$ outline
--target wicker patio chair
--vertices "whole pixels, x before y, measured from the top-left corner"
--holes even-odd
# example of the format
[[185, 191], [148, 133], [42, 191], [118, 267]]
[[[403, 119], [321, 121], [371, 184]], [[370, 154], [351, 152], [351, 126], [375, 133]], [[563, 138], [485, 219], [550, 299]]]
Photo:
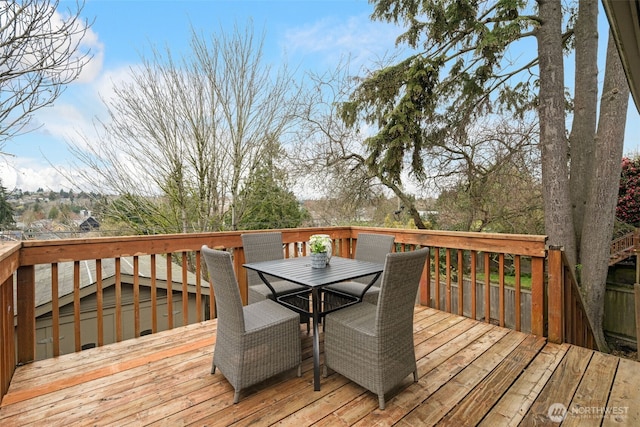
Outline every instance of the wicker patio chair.
[[408, 374], [413, 373], [415, 383], [418, 379], [413, 339], [413, 308], [420, 280], [428, 254], [428, 247], [411, 252], [391, 253], [387, 255], [377, 305], [364, 302], [330, 313], [325, 317], [324, 344], [325, 357], [324, 376], [331, 369], [378, 395], [380, 409], [385, 409], [385, 394], [400, 383]]
[[239, 289], [232, 263], [231, 256], [228, 252], [215, 250], [202, 246], [201, 251], [207, 266], [216, 301], [218, 324], [211, 372], [213, 375], [218, 367], [235, 390], [234, 403], [238, 403], [241, 390], [294, 367], [298, 366], [298, 376], [301, 376], [301, 345], [299, 333], [299, 315], [270, 299], [266, 299], [243, 307]]
[[[359, 233], [356, 244], [355, 259], [360, 260], [379, 263], [384, 263], [386, 255], [392, 251], [394, 240], [394, 235], [389, 235], [366, 233]], [[342, 298], [339, 293], [345, 293], [349, 295], [359, 297], [370, 282], [373, 277], [367, 276], [325, 287], [324, 304], [333, 307], [338, 306], [353, 300], [350, 298]], [[378, 299], [379, 291], [380, 278], [367, 290], [363, 300], [376, 305]]]
[[[275, 260], [284, 258], [282, 233], [278, 232], [263, 232], [259, 233], [241, 234], [246, 262], [250, 263]], [[250, 304], [261, 301], [268, 298], [274, 299], [273, 293], [254, 270], [247, 270], [248, 292], [248, 303]], [[267, 276], [268, 281], [273, 287], [276, 292], [276, 297], [296, 292], [305, 291], [306, 287], [286, 281]], [[307, 323], [307, 333], [310, 330], [309, 315], [300, 314], [300, 323]], [[303, 306], [308, 299], [297, 298], [296, 300], [302, 309], [309, 311], [309, 305]], [[310, 291], [308, 294], [310, 298]]]

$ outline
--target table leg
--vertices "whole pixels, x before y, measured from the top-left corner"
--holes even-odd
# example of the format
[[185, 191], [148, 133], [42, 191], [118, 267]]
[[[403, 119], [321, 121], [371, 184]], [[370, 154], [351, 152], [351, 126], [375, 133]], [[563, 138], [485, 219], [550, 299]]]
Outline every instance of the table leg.
[[313, 287], [312, 292], [312, 297], [313, 311], [312, 315], [313, 321], [313, 353], [314, 375], [314, 391], [320, 391], [320, 359], [319, 326], [318, 326], [321, 308], [320, 291], [318, 287]]
[[380, 271], [379, 273], [375, 274], [373, 278], [370, 282], [364, 289], [359, 297], [359, 300], [360, 302], [364, 300], [364, 297], [366, 293], [373, 285], [378, 279], [380, 277], [381, 273]]

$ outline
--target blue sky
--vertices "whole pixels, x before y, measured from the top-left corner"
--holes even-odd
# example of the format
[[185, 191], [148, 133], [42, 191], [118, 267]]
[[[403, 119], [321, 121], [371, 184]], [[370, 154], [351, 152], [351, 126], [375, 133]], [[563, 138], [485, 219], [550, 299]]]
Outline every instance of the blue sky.
[[[0, 158], [0, 178], [9, 190], [16, 187], [32, 191], [40, 187], [56, 191], [70, 188], [69, 183], [59, 176], [51, 164], [67, 168], [73, 159], [67, 148], [69, 140], [76, 137], [78, 132], [91, 133], [93, 118], [106, 118], [100, 97], [109, 95], [113, 83], [126, 78], [129, 68], [139, 62], [141, 55], [148, 54], [151, 45], [161, 48], [167, 45], [175, 56], [187, 52], [191, 28], [208, 35], [229, 29], [235, 24], [243, 26], [252, 20], [256, 35], [265, 32], [264, 54], [267, 61], [276, 64], [285, 60], [291, 67], [320, 72], [335, 67], [343, 57], [350, 55], [357, 65], [378, 59], [394, 48], [395, 37], [402, 31], [392, 25], [369, 21], [372, 7], [366, 0], [183, 0], [179, 1], [159, 0], [87, 0], [83, 13], [86, 18], [95, 21], [86, 40], [94, 55], [92, 62], [86, 67], [80, 80], [70, 85], [56, 104], [37, 113], [34, 122], [40, 126], [36, 131], [16, 138], [4, 147], [4, 151], [14, 154], [12, 158]], [[631, 101], [626, 132], [625, 155], [640, 151], [640, 118]], [[64, 7], [74, 7], [75, 1], [61, 0]], [[606, 40], [605, 33], [601, 32], [601, 45]], [[601, 11], [601, 19], [606, 23], [606, 19]]]

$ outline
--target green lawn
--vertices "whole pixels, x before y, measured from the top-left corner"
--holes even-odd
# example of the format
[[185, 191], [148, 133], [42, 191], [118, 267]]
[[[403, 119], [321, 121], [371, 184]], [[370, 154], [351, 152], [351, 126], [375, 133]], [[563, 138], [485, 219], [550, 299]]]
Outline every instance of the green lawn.
[[[520, 283], [521, 289], [525, 289], [530, 290], [531, 288], [531, 276], [520, 276]], [[515, 287], [515, 276], [504, 276], [506, 286]], [[499, 283], [499, 275], [496, 273], [490, 273], [490, 279], [492, 283]], [[481, 275], [484, 279], [484, 274], [478, 274], [478, 280]]]

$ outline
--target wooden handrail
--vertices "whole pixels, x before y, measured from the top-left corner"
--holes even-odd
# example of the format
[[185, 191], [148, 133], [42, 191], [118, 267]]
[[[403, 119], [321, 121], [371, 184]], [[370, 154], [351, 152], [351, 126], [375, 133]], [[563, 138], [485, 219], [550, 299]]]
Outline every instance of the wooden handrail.
[[633, 231], [612, 241], [610, 245], [610, 257], [609, 266], [613, 265], [625, 259], [635, 255], [635, 250], [639, 248], [640, 244], [640, 230], [636, 229]]
[[[80, 263], [88, 262], [100, 272], [109, 264], [115, 265], [115, 277], [107, 277], [95, 272], [96, 311], [104, 310], [104, 289], [114, 285], [116, 306], [115, 318], [117, 339], [122, 339], [123, 280], [129, 273], [132, 286], [135, 337], [140, 335], [140, 290], [143, 283], [150, 291], [152, 331], [158, 330], [160, 318], [166, 315], [169, 324], [191, 321], [185, 300], [187, 292], [195, 292], [197, 301], [194, 322], [215, 316], [215, 300], [204, 284], [203, 266], [199, 252], [202, 245], [233, 251], [235, 268], [242, 296], [246, 304], [247, 286], [241, 235], [252, 231], [232, 232], [89, 238], [39, 241], [27, 241], [0, 246], [0, 297], [5, 314], [0, 321], [2, 390], [4, 394], [17, 363], [27, 363], [35, 358], [35, 341], [36, 315], [30, 307], [35, 307], [34, 268], [45, 266], [56, 278], [51, 278], [53, 334], [55, 342], [59, 339], [60, 310], [63, 302], [57, 295], [59, 266], [72, 261], [74, 267], [74, 298], [63, 303], [74, 302], [75, 330], [68, 340], [73, 340], [75, 349], [80, 351], [80, 300], [85, 294], [79, 282], [83, 269]], [[276, 230], [282, 232], [287, 257], [305, 255], [307, 241], [312, 234], [330, 234], [334, 241], [334, 254], [352, 258], [359, 232], [370, 232], [395, 235], [395, 251], [409, 251], [426, 246], [432, 248], [428, 268], [423, 276], [418, 297], [421, 304], [522, 330], [521, 316], [530, 315], [530, 325], [526, 330], [541, 336], [548, 336], [550, 341], [559, 342], [584, 333], [576, 329], [579, 322], [560, 308], [575, 300], [572, 286], [572, 279], [554, 251], [547, 252], [545, 236], [515, 235], [362, 227], [325, 227]], [[531, 289], [525, 293], [530, 301], [529, 313], [521, 308], [521, 279], [526, 264], [527, 274], [531, 274]], [[512, 269], [515, 275], [515, 301], [507, 298], [506, 269]], [[164, 285], [167, 291], [168, 312], [164, 314], [158, 311], [158, 292]], [[100, 313], [97, 317], [97, 345], [105, 345], [104, 331], [107, 327]], [[13, 285], [15, 279], [18, 304], [14, 325], [13, 309], [8, 316], [6, 303], [13, 308]], [[141, 275], [143, 257], [150, 260], [150, 271], [146, 277]], [[559, 304], [546, 299], [547, 293], [555, 295], [560, 292], [563, 303]], [[165, 263], [160, 257], [166, 258], [166, 286], [161, 283], [160, 269]], [[507, 310], [512, 310], [516, 318], [514, 325], [507, 325]], [[123, 272], [125, 261], [132, 264], [132, 273]], [[172, 299], [173, 293], [183, 296], [181, 305]], [[200, 310], [205, 301], [209, 303], [207, 313]], [[494, 282], [490, 278], [490, 273], [497, 273], [498, 277]], [[497, 303], [490, 303], [497, 291]], [[54, 346], [54, 353], [59, 354], [61, 348]], [[181, 315], [173, 315], [174, 310], [182, 311]], [[18, 348], [11, 346], [17, 340]]]

